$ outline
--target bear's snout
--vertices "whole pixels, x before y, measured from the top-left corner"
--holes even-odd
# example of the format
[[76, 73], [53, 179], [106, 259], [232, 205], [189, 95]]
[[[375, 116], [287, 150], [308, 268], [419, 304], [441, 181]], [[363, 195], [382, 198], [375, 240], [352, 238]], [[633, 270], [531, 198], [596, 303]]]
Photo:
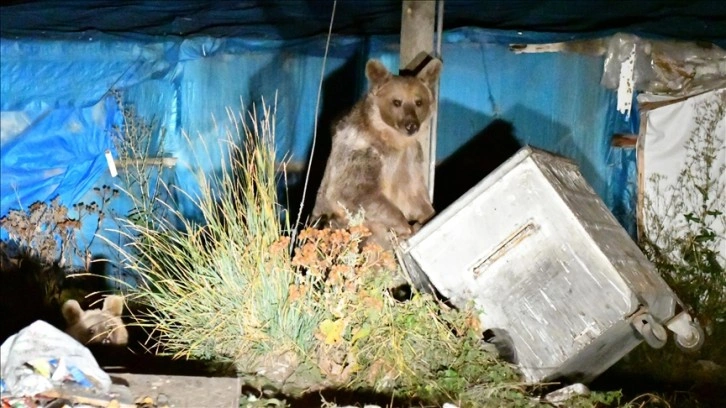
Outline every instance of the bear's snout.
[[405, 129], [408, 134], [408, 135], [412, 135], [416, 133], [419, 129], [419, 124], [416, 122], [410, 121], [412, 122], [406, 122], [404, 126]]

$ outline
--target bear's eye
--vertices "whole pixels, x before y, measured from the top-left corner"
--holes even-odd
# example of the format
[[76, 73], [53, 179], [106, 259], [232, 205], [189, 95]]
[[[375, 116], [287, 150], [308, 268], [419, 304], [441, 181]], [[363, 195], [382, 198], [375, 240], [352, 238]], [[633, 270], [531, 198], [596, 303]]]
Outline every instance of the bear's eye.
[[415, 104], [417, 107], [421, 107], [422, 105], [422, 101], [421, 99], [417, 99], [415, 102]]
[[399, 99], [394, 99], [393, 101], [393, 105], [396, 107], [400, 107], [402, 105], [402, 101]]

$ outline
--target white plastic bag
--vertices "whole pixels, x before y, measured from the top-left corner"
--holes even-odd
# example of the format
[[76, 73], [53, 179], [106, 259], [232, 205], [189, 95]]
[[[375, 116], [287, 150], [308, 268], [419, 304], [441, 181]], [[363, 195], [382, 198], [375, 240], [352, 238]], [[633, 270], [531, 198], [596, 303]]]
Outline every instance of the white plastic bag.
[[76, 340], [48, 323], [38, 320], [7, 339], [0, 347], [0, 360], [2, 368], [2, 378], [8, 394], [15, 396], [32, 396], [50, 389], [54, 387], [54, 378], [50, 378], [37, 372], [29, 363], [43, 360], [48, 361], [56, 359], [61, 362], [64, 370], [71, 367], [81, 371], [97, 391], [107, 393], [111, 385], [111, 380], [108, 374], [101, 369], [90, 351]]

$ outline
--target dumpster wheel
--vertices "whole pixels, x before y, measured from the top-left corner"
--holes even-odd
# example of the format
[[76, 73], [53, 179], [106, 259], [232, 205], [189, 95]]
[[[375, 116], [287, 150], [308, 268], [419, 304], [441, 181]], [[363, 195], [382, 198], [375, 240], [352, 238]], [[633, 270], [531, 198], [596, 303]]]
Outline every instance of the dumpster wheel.
[[634, 318], [632, 323], [635, 328], [649, 346], [655, 349], [660, 349], [666, 344], [667, 338], [667, 330], [648, 313], [643, 313], [638, 315]]
[[674, 339], [678, 348], [684, 352], [691, 353], [699, 350], [705, 341], [705, 334], [700, 324], [695, 320], [685, 311], [682, 311], [666, 323], [667, 328], [674, 333]]
[[683, 335], [679, 333], [674, 333], [674, 339], [678, 348], [685, 352], [694, 352], [699, 350], [702, 346], [705, 340], [705, 333], [699, 324], [695, 322], [689, 322], [689, 331], [687, 335]]

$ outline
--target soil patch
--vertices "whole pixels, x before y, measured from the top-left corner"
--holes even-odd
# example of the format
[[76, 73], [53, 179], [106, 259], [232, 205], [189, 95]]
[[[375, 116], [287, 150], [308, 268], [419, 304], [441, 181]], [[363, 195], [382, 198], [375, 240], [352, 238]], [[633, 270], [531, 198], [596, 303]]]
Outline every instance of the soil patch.
[[160, 407], [165, 401], [169, 408], [239, 408], [239, 401], [241, 388], [240, 379], [235, 377], [212, 377], [121, 373], [111, 374], [114, 384], [127, 386], [131, 394], [135, 400], [145, 397], [149, 397]]

